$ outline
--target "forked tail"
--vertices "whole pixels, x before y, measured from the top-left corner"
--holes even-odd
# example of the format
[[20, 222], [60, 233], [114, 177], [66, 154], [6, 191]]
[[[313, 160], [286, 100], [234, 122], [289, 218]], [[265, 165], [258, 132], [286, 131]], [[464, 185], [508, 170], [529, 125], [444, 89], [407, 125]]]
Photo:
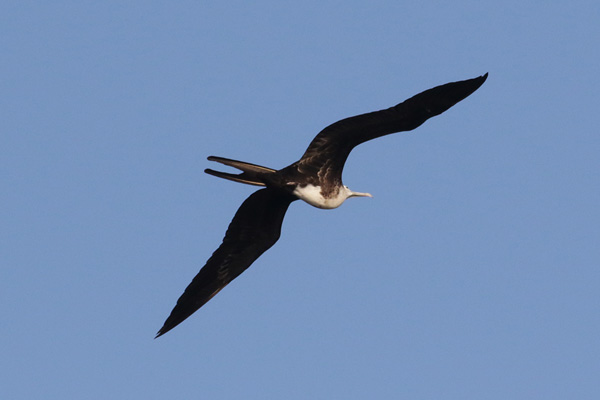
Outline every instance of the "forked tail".
[[217, 177], [251, 185], [262, 186], [267, 186], [262, 178], [262, 176], [276, 172], [276, 170], [269, 168], [249, 163], [215, 156], [209, 156], [208, 161], [215, 161], [238, 169], [244, 172], [238, 174], [234, 174], [216, 171], [211, 169], [204, 169], [206, 173]]

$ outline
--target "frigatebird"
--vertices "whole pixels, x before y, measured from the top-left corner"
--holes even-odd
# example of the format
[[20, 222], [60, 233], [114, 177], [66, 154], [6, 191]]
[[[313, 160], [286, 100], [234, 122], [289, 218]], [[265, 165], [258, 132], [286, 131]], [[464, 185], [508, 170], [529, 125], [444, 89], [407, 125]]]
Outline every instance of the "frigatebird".
[[373, 197], [368, 193], [354, 192], [342, 183], [342, 171], [347, 158], [354, 147], [369, 140], [393, 133], [413, 130], [430, 118], [442, 113], [477, 90], [487, 78], [487, 73], [476, 78], [444, 84], [425, 91], [393, 107], [340, 120], [325, 128], [314, 138], [301, 158], [285, 168], [277, 170], [245, 162], [219, 157], [211, 156], [207, 159], [238, 169], [242, 173], [234, 174], [205, 169], [206, 173], [217, 177], [247, 184], [266, 187], [253, 193], [243, 202], [230, 223], [222, 243], [187, 287], [156, 337], [161, 336], [175, 327], [204, 305], [230, 282], [244, 271], [279, 239], [284, 216], [290, 204], [294, 201], [300, 199], [313, 206], [324, 209], [338, 208], [348, 197]]

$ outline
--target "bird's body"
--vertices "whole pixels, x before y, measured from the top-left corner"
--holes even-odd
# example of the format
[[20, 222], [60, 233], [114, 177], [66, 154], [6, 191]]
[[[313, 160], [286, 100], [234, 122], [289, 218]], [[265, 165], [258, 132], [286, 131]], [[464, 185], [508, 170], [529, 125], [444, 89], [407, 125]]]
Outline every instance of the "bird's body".
[[323, 190], [321, 186], [315, 186], [310, 183], [305, 186], [296, 185], [292, 193], [301, 200], [315, 207], [323, 209], [333, 209], [338, 207], [348, 198], [352, 196], [352, 192], [345, 186], [336, 186], [334, 190], [328, 193], [327, 198], [323, 194]]
[[431, 117], [440, 114], [478, 89], [487, 78], [487, 74], [473, 79], [445, 84], [425, 91], [391, 108], [344, 119], [325, 128], [311, 142], [301, 159], [282, 169], [278, 170], [240, 161], [211, 156], [207, 159], [242, 170], [238, 175], [206, 169], [207, 174], [242, 183], [265, 187], [249, 196], [239, 208], [228, 228], [222, 243], [186, 289], [157, 335], [161, 336], [179, 324], [207, 302], [232, 280], [238, 276], [279, 239], [283, 219], [290, 204], [299, 199], [317, 208], [326, 209], [338, 208], [349, 197], [372, 197], [369, 193], [354, 192], [342, 183], [342, 171], [347, 158], [354, 147], [371, 139], [390, 134], [414, 129]]

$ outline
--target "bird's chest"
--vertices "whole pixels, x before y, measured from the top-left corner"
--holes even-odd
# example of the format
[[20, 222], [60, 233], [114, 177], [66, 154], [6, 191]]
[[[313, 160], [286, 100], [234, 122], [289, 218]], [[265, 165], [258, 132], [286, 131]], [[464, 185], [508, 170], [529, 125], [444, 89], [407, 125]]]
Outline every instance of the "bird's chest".
[[323, 209], [331, 209], [339, 207], [343, 203], [346, 198], [342, 190], [338, 188], [325, 194], [323, 192], [321, 186], [317, 186], [310, 184], [303, 186], [303, 187], [299, 185], [294, 189], [293, 194], [302, 200], [315, 207]]

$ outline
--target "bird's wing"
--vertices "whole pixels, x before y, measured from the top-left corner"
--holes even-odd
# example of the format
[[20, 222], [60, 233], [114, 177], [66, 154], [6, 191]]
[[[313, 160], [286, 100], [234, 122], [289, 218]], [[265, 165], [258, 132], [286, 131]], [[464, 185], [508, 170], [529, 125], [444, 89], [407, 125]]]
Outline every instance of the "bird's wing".
[[259, 190], [248, 197], [239, 208], [229, 226], [222, 243], [195, 277], [178, 300], [176, 305], [162, 327], [158, 332], [156, 337], [161, 336], [182, 322], [207, 302], [224, 287], [244, 271], [279, 239], [283, 218], [290, 204], [296, 197], [267, 188]]
[[425, 91], [393, 107], [344, 119], [330, 125], [321, 131], [312, 141], [304, 154], [297, 164], [301, 169], [323, 174], [323, 168], [336, 170], [339, 175], [349, 154], [354, 147], [369, 140], [397, 132], [414, 130], [428, 119], [442, 113], [471, 94], [483, 84], [487, 77], [487, 72], [485, 75], [472, 79], [445, 84]]

